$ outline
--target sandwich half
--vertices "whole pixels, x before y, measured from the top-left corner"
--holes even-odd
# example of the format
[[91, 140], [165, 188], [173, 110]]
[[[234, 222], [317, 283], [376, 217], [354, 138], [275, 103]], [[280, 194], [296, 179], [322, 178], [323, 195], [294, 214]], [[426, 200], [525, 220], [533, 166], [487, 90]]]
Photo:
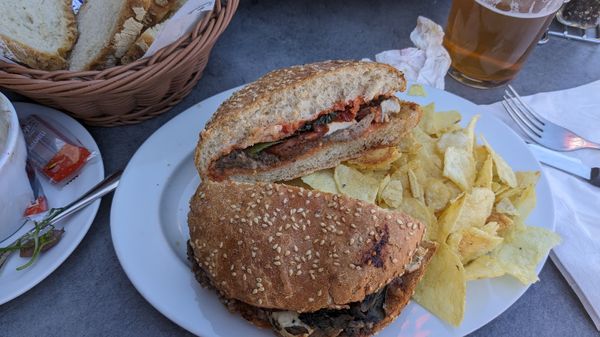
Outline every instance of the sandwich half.
[[227, 179], [244, 182], [289, 180], [323, 168], [332, 167], [343, 161], [357, 156], [370, 149], [398, 144], [402, 136], [419, 122], [422, 112], [417, 104], [401, 101], [395, 96], [395, 92], [405, 90], [405, 80], [402, 73], [388, 65], [372, 62], [350, 61], [327, 61], [276, 70], [253, 82], [234, 94], [221, 105], [201, 133], [195, 156], [195, 164], [202, 178], [218, 181]]
[[385, 209], [359, 200], [282, 184], [261, 183], [253, 184], [229, 181], [219, 182], [204, 181], [197, 190], [190, 203], [189, 223], [190, 235], [188, 254], [196, 279], [205, 287], [216, 290], [223, 302], [231, 312], [238, 313], [257, 326], [271, 328], [279, 335], [287, 337], [348, 337], [370, 336], [394, 320], [406, 305], [436, 248], [435, 244], [423, 241], [425, 225], [403, 213]]

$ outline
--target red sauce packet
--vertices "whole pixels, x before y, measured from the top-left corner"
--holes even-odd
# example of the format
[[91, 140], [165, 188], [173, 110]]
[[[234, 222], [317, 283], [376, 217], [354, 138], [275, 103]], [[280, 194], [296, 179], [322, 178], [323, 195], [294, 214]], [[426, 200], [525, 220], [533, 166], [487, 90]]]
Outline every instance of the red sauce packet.
[[95, 154], [86, 148], [74, 137], [66, 129], [61, 129], [59, 125], [54, 125], [49, 123], [36, 115], [32, 115], [22, 121], [21, 125], [27, 145], [28, 153], [28, 158], [35, 170], [47, 178], [54, 184], [64, 184], [71, 180], [85, 165]]

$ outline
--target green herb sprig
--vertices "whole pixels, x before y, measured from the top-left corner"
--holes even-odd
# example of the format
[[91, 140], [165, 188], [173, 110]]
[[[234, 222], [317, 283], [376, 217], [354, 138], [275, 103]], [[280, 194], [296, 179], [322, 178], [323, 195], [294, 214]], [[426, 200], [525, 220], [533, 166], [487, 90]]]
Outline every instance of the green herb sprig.
[[0, 254], [3, 254], [17, 251], [23, 248], [28, 242], [33, 241], [34, 245], [33, 250], [33, 254], [27, 263], [18, 267], [17, 270], [20, 271], [25, 269], [32, 265], [36, 261], [44, 247], [51, 242], [52, 233], [50, 232], [55, 228], [52, 224], [53, 219], [57, 217], [65, 208], [51, 208], [46, 215], [41, 221], [33, 221], [35, 227], [23, 235], [12, 244], [6, 247], [0, 247]]

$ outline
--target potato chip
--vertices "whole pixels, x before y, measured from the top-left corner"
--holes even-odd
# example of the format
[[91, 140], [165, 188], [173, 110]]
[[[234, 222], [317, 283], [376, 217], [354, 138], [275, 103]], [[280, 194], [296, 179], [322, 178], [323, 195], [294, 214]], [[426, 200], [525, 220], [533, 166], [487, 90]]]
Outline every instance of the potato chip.
[[435, 212], [444, 209], [448, 202], [451, 198], [451, 192], [447, 185], [440, 179], [430, 178], [427, 183], [424, 190], [424, 194], [425, 204]]
[[446, 151], [444, 157], [444, 162], [443, 175], [452, 181], [464, 191], [470, 190], [475, 178], [475, 167], [473, 157], [471, 153], [469, 153], [463, 149], [453, 147], [449, 147]]
[[493, 211], [490, 215], [486, 220], [487, 223], [495, 223], [499, 226], [496, 231], [497, 235], [504, 237], [512, 230], [514, 226], [514, 222], [511, 218], [504, 214]]
[[370, 177], [378, 181], [380, 181], [382, 180], [388, 175], [388, 171], [386, 170], [378, 170], [374, 171], [368, 170], [359, 170], [360, 172], [366, 176]]
[[340, 193], [353, 198], [369, 202], [374, 204], [376, 198], [379, 186], [379, 182], [373, 178], [365, 175], [353, 168], [343, 165], [338, 165], [334, 171], [334, 177], [337, 188]]
[[529, 186], [535, 186], [537, 183], [539, 179], [540, 175], [540, 171], [518, 171], [520, 172], [515, 172], [516, 177], [518, 186], [524, 187]]
[[488, 151], [492, 157], [496, 171], [496, 173], [500, 180], [505, 184], [513, 188], [517, 186], [517, 179], [515, 174], [510, 166], [505, 162], [503, 158], [498, 155], [492, 148], [482, 135], [482, 139]]
[[377, 194], [376, 199], [376, 200], [378, 204], [382, 202], [382, 198], [381, 195], [384, 189], [389, 182], [390, 181], [390, 177], [391, 176], [387, 175], [382, 179], [380, 180]]
[[383, 190], [381, 194], [381, 198], [385, 203], [391, 207], [395, 208], [399, 207], [402, 203], [403, 199], [403, 188], [402, 184], [400, 180], [390, 180], [386, 185]]
[[466, 133], [461, 131], [456, 131], [442, 134], [439, 139], [437, 143], [437, 148], [440, 153], [444, 153], [448, 147], [453, 147], [467, 150], [468, 148], [469, 139]]
[[327, 169], [323, 170], [317, 171], [302, 177], [301, 180], [312, 188], [316, 190], [329, 193], [339, 193], [334, 178], [333, 169]]
[[474, 148], [476, 144], [475, 133], [475, 128], [478, 121], [480, 117], [480, 115], [474, 115], [469, 122], [465, 131], [468, 137], [469, 141], [467, 145], [467, 151], [471, 153], [475, 152], [474, 151]]
[[509, 187], [500, 183], [496, 182], [497, 181], [492, 181], [492, 189], [495, 194], [499, 194], [509, 189]]
[[465, 195], [465, 201], [462, 212], [453, 231], [464, 229], [470, 227], [482, 227], [486, 222], [486, 220], [490, 215], [492, 211], [494, 200], [494, 195], [491, 190], [484, 188], [479, 188], [475, 188], [469, 193]]
[[399, 143], [396, 147], [399, 151], [403, 153], [414, 152], [418, 150], [421, 146], [421, 145], [417, 140], [414, 132], [407, 132], [401, 139]]
[[408, 91], [408, 95], [411, 96], [420, 96], [425, 97], [428, 95], [427, 94], [423, 86], [418, 84], [414, 84], [412, 85], [411, 85]]
[[347, 161], [346, 164], [355, 168], [365, 170], [388, 170], [391, 166], [391, 164], [395, 161], [401, 156], [401, 152], [395, 147], [385, 147], [387, 148], [382, 148], [371, 150], [367, 152], [361, 156], [357, 158]]
[[493, 164], [491, 155], [488, 155], [486, 160], [483, 163], [479, 171], [476, 179], [474, 185], [475, 186], [479, 187], [492, 188], [493, 172]]
[[511, 188], [507, 186], [507, 188], [505, 189], [499, 190], [499, 191], [495, 193], [496, 195], [496, 199], [498, 200], [505, 199], [514, 199], [519, 196], [523, 194], [526, 188], [527, 187], [523, 187], [519, 186], [515, 188]]
[[487, 159], [489, 155], [489, 154], [485, 146], [479, 145], [474, 146], [473, 154], [476, 164], [476, 171], [478, 172], [480, 171], [482, 166]]
[[442, 112], [437, 112], [432, 115], [431, 123], [428, 128], [424, 129], [428, 134], [433, 134], [438, 135], [447, 130], [456, 124], [461, 120], [461, 116], [459, 112], [455, 110], [448, 111]]
[[415, 174], [412, 169], [408, 169], [408, 178], [410, 186], [411, 193], [414, 198], [421, 201], [422, 202], [424, 202], [424, 193], [423, 189], [419, 183]]
[[434, 314], [445, 321], [457, 327], [461, 322], [464, 316], [466, 297], [466, 284], [465, 271], [458, 255], [451, 250], [446, 244], [441, 243], [438, 248], [437, 252], [433, 257], [421, 281], [416, 288], [413, 298], [421, 305]]
[[535, 207], [537, 201], [536, 196], [535, 185], [531, 185], [525, 189], [520, 195], [512, 200], [514, 206], [517, 210], [518, 213], [522, 219], [526, 219]]
[[494, 236], [498, 236], [498, 230], [500, 226], [499, 223], [495, 222], [488, 222], [482, 227], [481, 228], [481, 229], [489, 234]]
[[456, 199], [452, 200], [448, 206], [443, 211], [439, 217], [438, 222], [439, 223], [438, 227], [432, 230], [430, 234], [430, 239], [440, 242], [445, 242], [448, 236], [452, 230], [455, 226], [462, 212], [464, 204], [466, 200], [464, 193]]
[[536, 269], [539, 262], [548, 254], [549, 250], [560, 242], [560, 237], [553, 232], [541, 227], [526, 226], [521, 230], [513, 232], [498, 249], [492, 253], [492, 257], [496, 259], [503, 270], [507, 273], [515, 277], [524, 284], [528, 284], [535, 283], [538, 279]]
[[503, 238], [491, 234], [479, 228], [473, 227], [464, 230], [458, 233], [451, 233], [447, 241], [452, 242], [452, 246], [459, 255], [463, 264], [466, 264], [471, 261], [494, 250], [499, 245], [503, 242]]
[[446, 186], [446, 187], [450, 193], [449, 201], [454, 200], [460, 195], [463, 193], [462, 191], [456, 184], [449, 180], [447, 180], [443, 182]]
[[498, 213], [501, 213], [514, 216], [519, 215], [519, 213], [515, 207], [512, 203], [508, 198], [503, 198], [496, 204], [495, 208]]
[[464, 267], [465, 271], [466, 280], [474, 280], [486, 278], [492, 278], [501, 276], [505, 274], [503, 269], [497, 260], [493, 258], [489, 255], [484, 255], [474, 260], [468, 264]]
[[491, 190], [483, 188], [474, 188], [471, 193], [467, 193], [461, 196], [458, 200], [454, 201], [444, 210], [440, 216], [440, 230], [435, 237], [439, 240], [444, 240], [451, 233], [460, 231], [472, 227], [482, 227], [490, 215], [492, 210], [494, 199], [494, 195]]
[[431, 127], [433, 116], [435, 113], [435, 105], [432, 101], [432, 103], [425, 105], [420, 106], [423, 113], [422, 114], [421, 119], [419, 122], [417, 129], [424, 131], [424, 132]]

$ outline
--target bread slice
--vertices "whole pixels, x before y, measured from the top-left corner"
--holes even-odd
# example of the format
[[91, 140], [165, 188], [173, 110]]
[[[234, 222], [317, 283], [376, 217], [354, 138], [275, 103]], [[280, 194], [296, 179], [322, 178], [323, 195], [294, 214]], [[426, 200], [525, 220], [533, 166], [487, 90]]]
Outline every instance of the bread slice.
[[142, 57], [156, 38], [157, 35], [164, 26], [164, 22], [156, 25], [145, 30], [139, 37], [136, 41], [129, 49], [121, 59], [121, 64], [127, 64], [135, 61]]
[[142, 22], [146, 16], [152, 0], [89, 0], [82, 5], [77, 17], [79, 37], [71, 55], [69, 69], [75, 71], [95, 69], [102, 69], [116, 65], [117, 61], [124, 55], [135, 42], [144, 27]]
[[162, 22], [180, 8], [187, 0], [154, 0], [150, 6], [148, 12], [148, 14], [144, 20], [144, 24], [148, 27], [150, 27]]
[[228, 181], [220, 182], [203, 181], [191, 200], [188, 221], [190, 232], [190, 242], [197, 263], [206, 270], [211, 280], [225, 296], [258, 307], [299, 312], [310, 312], [325, 308], [339, 308], [351, 302], [362, 301], [366, 296], [379, 290], [409, 270], [425, 232], [425, 225], [401, 212], [381, 208], [373, 204], [343, 196], [315, 191], [288, 185], [264, 183], [251, 184]]
[[[341, 102], [349, 102], [361, 97], [368, 102], [379, 96], [390, 96], [405, 89], [405, 81], [401, 72], [388, 65], [371, 62], [351, 61], [327, 61], [317, 63], [276, 70], [253, 82], [234, 94], [222, 104], [201, 133], [195, 156], [195, 164], [202, 178], [210, 177], [210, 168], [213, 162], [236, 149], [244, 149], [257, 143], [275, 141], [293, 133], [295, 129], [287, 130], [289, 125], [298, 126], [306, 122], [314, 120], [324, 111]], [[307, 163], [306, 168], [295, 173], [275, 172], [269, 176], [264, 175], [256, 178], [272, 181], [302, 173], [308, 173], [315, 169], [315, 163]], [[392, 136], [390, 129], [386, 135], [372, 135], [371, 139], [361, 144], [356, 144], [355, 155], [359, 146], [375, 146], [375, 138], [391, 140]], [[343, 147], [323, 149], [330, 150], [329, 155], [337, 155], [346, 158]], [[420, 115], [415, 118], [406, 119], [405, 127], [414, 126]], [[338, 162], [338, 158], [332, 157], [328, 165]], [[326, 162], [325, 158], [318, 158], [319, 163]], [[287, 165], [280, 170], [289, 170]], [[246, 176], [246, 181], [253, 179]]]
[[0, 0], [0, 53], [13, 60], [24, 64], [34, 69], [49, 70], [66, 69], [68, 54], [72, 48], [77, 36], [75, 17], [72, 10], [70, 0], [23, 0], [19, 1], [9, 0]]

